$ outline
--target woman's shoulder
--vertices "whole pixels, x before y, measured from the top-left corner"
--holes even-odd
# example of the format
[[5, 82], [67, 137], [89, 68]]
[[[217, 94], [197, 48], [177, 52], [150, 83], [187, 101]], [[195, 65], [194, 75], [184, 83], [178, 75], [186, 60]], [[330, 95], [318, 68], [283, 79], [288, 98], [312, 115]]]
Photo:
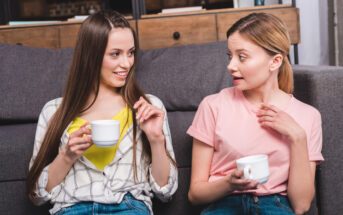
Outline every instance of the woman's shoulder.
[[160, 108], [164, 107], [164, 105], [161, 99], [154, 95], [150, 94], [146, 94], [147, 98], [150, 100], [151, 104]]
[[321, 115], [318, 109], [313, 106], [301, 101], [294, 97], [293, 98], [293, 110], [300, 114], [298, 115], [313, 117], [320, 117]]
[[231, 101], [231, 97], [232, 98], [235, 96], [236, 92], [234, 87], [228, 87], [230, 88], [225, 88], [220, 91], [217, 93], [206, 96], [201, 103], [205, 103], [209, 104], [213, 106], [222, 104], [224, 102]]
[[62, 97], [59, 98], [58, 98], [48, 101], [43, 107], [41, 113], [48, 117], [49, 118], [50, 118], [49, 115], [51, 115], [56, 112], [56, 111], [62, 102]]

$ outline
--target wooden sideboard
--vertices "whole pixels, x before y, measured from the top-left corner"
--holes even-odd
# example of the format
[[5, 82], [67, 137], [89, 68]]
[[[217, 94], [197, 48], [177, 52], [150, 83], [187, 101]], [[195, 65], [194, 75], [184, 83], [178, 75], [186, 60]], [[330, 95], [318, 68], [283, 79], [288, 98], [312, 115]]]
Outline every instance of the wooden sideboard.
[[[299, 9], [291, 6], [290, 4], [280, 4], [282, 5], [263, 6], [248, 8], [208, 10], [204, 10], [192, 12], [169, 14], [143, 15], [140, 19], [135, 20], [129, 17], [128, 19], [131, 25], [137, 32], [140, 46], [143, 49], [151, 49], [190, 44], [199, 44], [217, 41], [226, 40], [226, 31], [234, 22], [250, 13], [257, 12], [262, 12], [271, 13], [277, 16], [285, 22], [289, 30], [292, 44], [296, 44], [300, 43], [300, 30]], [[0, 42], [29, 46], [51, 48], [55, 49], [62, 48], [70, 48], [74, 47], [78, 31], [82, 21], [62, 21], [57, 23], [10, 26], [0, 26]]]
[[[61, 21], [61, 22], [42, 24], [23, 25], [13, 26], [0, 26], [0, 42], [27, 46], [40, 47], [50, 48], [54, 49], [63, 48], [74, 48], [76, 41], [78, 32], [81, 25], [82, 21]], [[132, 19], [133, 20], [128, 20], [135, 30], [136, 21]]]

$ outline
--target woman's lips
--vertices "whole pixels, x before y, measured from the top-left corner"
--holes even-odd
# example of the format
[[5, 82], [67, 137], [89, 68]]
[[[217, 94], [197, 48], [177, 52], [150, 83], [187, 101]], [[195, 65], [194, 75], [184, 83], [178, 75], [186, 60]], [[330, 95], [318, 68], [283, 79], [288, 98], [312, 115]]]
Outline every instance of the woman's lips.
[[126, 78], [128, 74], [128, 72], [113, 72], [113, 73], [115, 76], [116, 77], [120, 79], [126, 79]]
[[241, 77], [232, 77], [233, 79], [233, 83], [235, 84], [244, 79]]

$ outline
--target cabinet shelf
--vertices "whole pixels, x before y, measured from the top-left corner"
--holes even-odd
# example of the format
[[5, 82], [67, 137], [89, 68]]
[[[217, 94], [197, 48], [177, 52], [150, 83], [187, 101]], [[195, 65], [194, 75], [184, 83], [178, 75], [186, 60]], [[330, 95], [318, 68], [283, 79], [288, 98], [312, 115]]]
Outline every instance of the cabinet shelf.
[[[189, 12], [165, 14], [142, 15], [140, 19], [133, 19], [133, 17], [127, 17], [132, 27], [136, 30], [141, 49], [152, 49], [191, 44], [200, 44], [210, 42], [226, 40], [226, 31], [232, 24], [242, 17], [254, 12], [264, 12], [273, 14], [277, 16], [285, 22], [290, 33], [291, 43], [296, 44], [300, 43], [300, 30], [299, 9], [289, 4], [280, 4], [282, 5], [261, 6], [249, 8], [230, 8], [224, 9], [204, 10]], [[78, 31], [82, 21], [58, 21], [60, 22], [27, 25], [9, 26], [0, 26], [0, 42], [25, 45], [26, 46], [43, 47], [56, 49], [61, 48], [72, 48], [75, 44]]]

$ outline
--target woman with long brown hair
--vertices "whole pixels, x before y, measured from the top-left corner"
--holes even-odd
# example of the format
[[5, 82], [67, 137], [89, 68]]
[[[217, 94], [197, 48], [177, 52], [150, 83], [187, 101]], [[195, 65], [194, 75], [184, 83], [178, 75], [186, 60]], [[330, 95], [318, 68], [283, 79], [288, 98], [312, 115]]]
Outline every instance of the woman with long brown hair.
[[[227, 88], [216, 94], [206, 97], [201, 103], [198, 109], [193, 122], [188, 131], [193, 138], [192, 168], [190, 189], [188, 195], [191, 202], [195, 204], [210, 204], [202, 213], [203, 215], [214, 214], [223, 214], [227, 215], [236, 214], [301, 214], [308, 210], [315, 192], [314, 183], [316, 164], [324, 160], [321, 153], [322, 143], [321, 116], [315, 108], [298, 100], [292, 95], [293, 85], [293, 75], [291, 66], [287, 57], [290, 47], [289, 35], [285, 25], [280, 19], [273, 15], [264, 13], [253, 13], [239, 20], [227, 31], [229, 64], [227, 68], [231, 74], [235, 86]], [[252, 158], [269, 161], [269, 169], [264, 167], [253, 173], [250, 167], [243, 168], [235, 161], [248, 163]], [[259, 178], [252, 177], [262, 172], [267, 172]]]
[[[166, 112], [162, 103], [157, 97], [145, 94], [138, 86], [134, 78], [134, 70], [138, 46], [134, 31], [122, 15], [114, 11], [104, 11], [90, 16], [84, 21], [80, 28], [76, 45], [63, 96], [47, 103], [43, 108], [38, 121], [33, 153], [27, 180], [27, 191], [31, 200], [37, 204], [42, 204], [49, 201], [53, 204], [50, 214], [152, 214], [152, 204], [151, 199], [154, 192], [161, 201], [168, 201], [177, 188], [177, 171]], [[87, 127], [92, 120], [120, 120], [120, 138], [118, 143], [114, 146], [103, 148], [92, 143], [91, 130]]]

